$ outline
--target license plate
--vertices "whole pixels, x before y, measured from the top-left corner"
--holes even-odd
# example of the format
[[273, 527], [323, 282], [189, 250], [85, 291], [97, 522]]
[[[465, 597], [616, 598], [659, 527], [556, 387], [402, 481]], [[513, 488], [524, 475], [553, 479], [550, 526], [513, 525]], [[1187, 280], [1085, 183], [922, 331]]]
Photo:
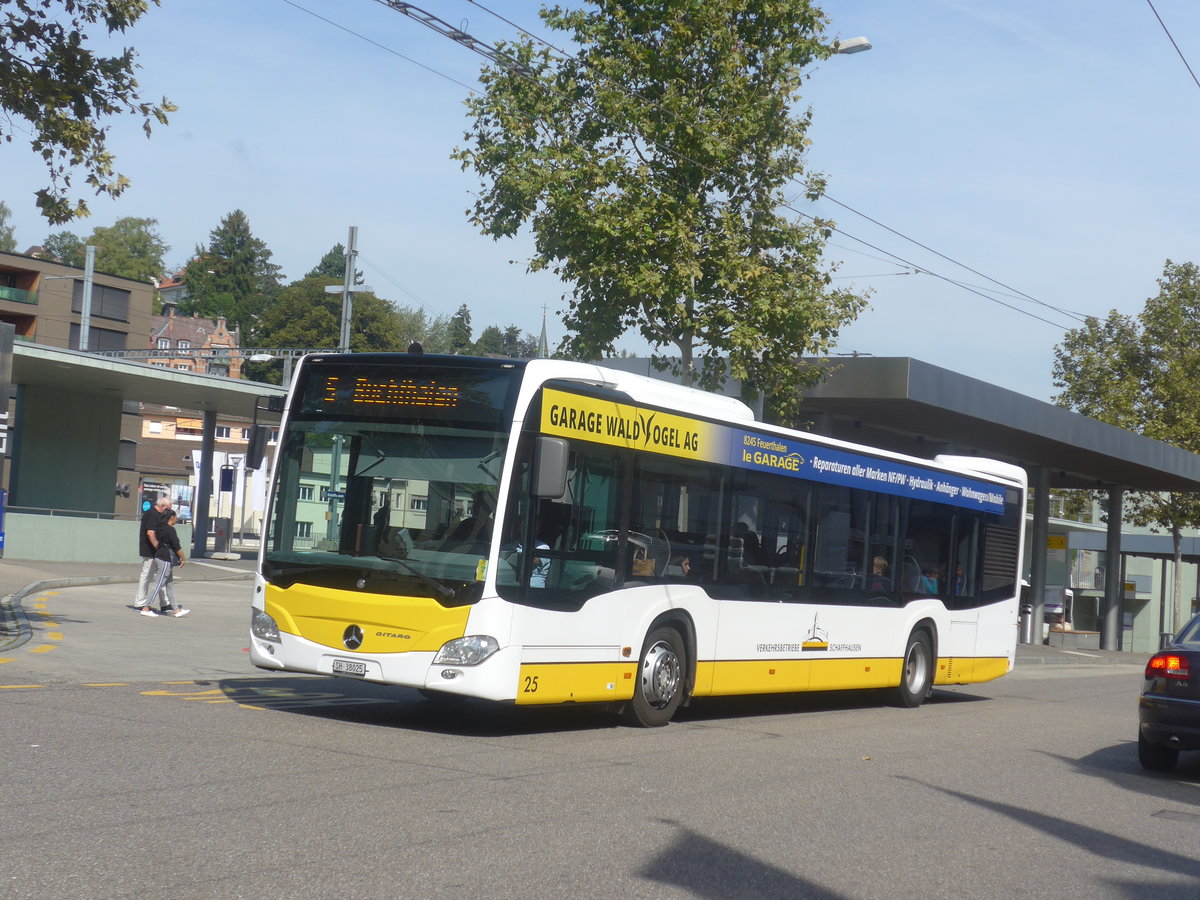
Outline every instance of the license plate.
[[359, 676], [365, 676], [367, 672], [367, 665], [363, 662], [349, 660], [335, 659], [332, 664], [332, 673]]

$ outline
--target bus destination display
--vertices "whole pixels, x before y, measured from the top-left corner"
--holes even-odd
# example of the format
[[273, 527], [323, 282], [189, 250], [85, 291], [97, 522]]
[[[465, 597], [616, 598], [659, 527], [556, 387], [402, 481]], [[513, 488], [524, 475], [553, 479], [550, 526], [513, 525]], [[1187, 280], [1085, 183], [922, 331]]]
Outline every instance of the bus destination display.
[[407, 407], [432, 407], [455, 408], [459, 405], [460, 391], [459, 386], [432, 381], [421, 382], [415, 379], [395, 377], [375, 379], [359, 376], [354, 377], [331, 375], [325, 378], [322, 402], [326, 404], [348, 403], [352, 405], [361, 404]]
[[297, 411], [300, 415], [353, 419], [440, 420], [494, 424], [500, 421], [512, 378], [509, 371], [464, 371], [458, 368], [421, 366], [398, 371], [393, 367], [331, 365], [310, 367], [305, 373]]

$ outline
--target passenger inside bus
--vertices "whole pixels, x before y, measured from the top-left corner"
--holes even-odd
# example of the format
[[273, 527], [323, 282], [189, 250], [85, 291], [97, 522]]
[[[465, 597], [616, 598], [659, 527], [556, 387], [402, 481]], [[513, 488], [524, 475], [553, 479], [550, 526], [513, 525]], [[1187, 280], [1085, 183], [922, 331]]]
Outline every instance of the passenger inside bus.
[[890, 592], [893, 588], [892, 580], [887, 576], [888, 566], [888, 562], [886, 558], [882, 556], [875, 556], [873, 560], [872, 569], [872, 574], [868, 584], [869, 590], [876, 593], [883, 592]]
[[916, 587], [917, 592], [927, 594], [937, 595], [940, 590], [940, 570], [935, 566], [929, 566], [924, 569]]
[[481, 490], [472, 495], [471, 514], [448, 530], [446, 541], [450, 544], [459, 544], [490, 540], [493, 523], [494, 500], [490, 492]]

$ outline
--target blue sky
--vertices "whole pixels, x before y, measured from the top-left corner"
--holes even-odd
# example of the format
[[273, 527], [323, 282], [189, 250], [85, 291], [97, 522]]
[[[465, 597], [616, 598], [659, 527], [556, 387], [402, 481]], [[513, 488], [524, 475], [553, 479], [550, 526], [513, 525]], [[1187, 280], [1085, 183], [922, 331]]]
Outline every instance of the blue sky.
[[[809, 166], [829, 177], [829, 201], [792, 204], [838, 222], [827, 252], [839, 284], [871, 290], [871, 308], [842, 334], [837, 351], [916, 358], [1042, 399], [1050, 398], [1053, 348], [1078, 314], [1136, 313], [1154, 292], [1165, 260], [1200, 260], [1195, 170], [1200, 148], [1200, 92], [1145, 0], [924, 0], [842, 0], [825, 4], [833, 36], [869, 36], [873, 50], [826, 61], [812, 72], [802, 97], [815, 110]], [[483, 61], [477, 55], [372, 0], [163, 0], [124, 39], [139, 49], [143, 94], [170, 97], [181, 109], [147, 142], [133, 119], [113, 122], [109, 143], [133, 185], [120, 201], [92, 200], [92, 219], [68, 227], [82, 235], [121, 216], [156, 217], [172, 263], [182, 263], [229, 211], [242, 208], [289, 280], [300, 277], [356, 224], [365, 279], [382, 296], [445, 316], [467, 303], [477, 326], [515, 324], [536, 335], [546, 306], [551, 343], [563, 334], [556, 317], [566, 287], [548, 274], [525, 274], [529, 240], [494, 243], [465, 220], [475, 181], [448, 157], [467, 127], [462, 102]], [[0, 197], [11, 207], [20, 251], [51, 231], [38, 216], [31, 195], [45, 180], [40, 164], [20, 139], [0, 147]], [[542, 34], [534, 3], [429, 0], [421, 7], [486, 42], [513, 36], [513, 28], [486, 10]], [[1153, 0], [1190, 65], [1200, 74], [1200, 6], [1192, 0]], [[641, 353], [646, 347], [631, 335], [620, 346]]]

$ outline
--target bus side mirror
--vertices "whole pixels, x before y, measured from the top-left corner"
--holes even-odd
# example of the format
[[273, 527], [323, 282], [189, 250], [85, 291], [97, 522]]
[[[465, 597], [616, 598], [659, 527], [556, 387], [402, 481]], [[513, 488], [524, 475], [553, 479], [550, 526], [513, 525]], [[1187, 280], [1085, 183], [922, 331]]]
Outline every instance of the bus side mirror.
[[533, 483], [533, 492], [536, 497], [544, 499], [559, 499], [565, 494], [568, 468], [569, 444], [567, 440], [561, 438], [542, 436], [537, 438], [535, 450], [535, 467]]
[[250, 470], [255, 470], [259, 469], [263, 461], [270, 431], [265, 425], [252, 425], [250, 432], [245, 463], [245, 467]]

